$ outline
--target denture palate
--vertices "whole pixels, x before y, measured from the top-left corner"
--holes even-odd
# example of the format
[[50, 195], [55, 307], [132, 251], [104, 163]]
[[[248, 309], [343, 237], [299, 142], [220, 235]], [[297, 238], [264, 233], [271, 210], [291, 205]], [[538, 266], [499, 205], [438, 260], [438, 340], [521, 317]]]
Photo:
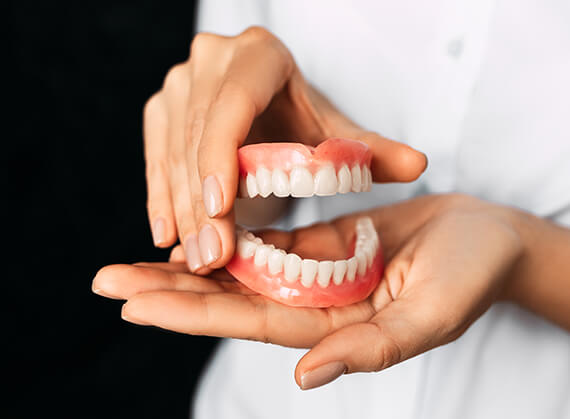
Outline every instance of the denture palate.
[[240, 196], [253, 198], [258, 195], [266, 197], [273, 193], [276, 197], [309, 197], [314, 195], [321, 196], [330, 196], [339, 193], [344, 194], [350, 192], [363, 192], [371, 190], [372, 176], [369, 166], [365, 165], [354, 164], [351, 168], [348, 164], [342, 164], [337, 171], [332, 163], [322, 165], [313, 173], [308, 167], [296, 166], [287, 172], [279, 168], [271, 170], [263, 166], [257, 168], [255, 173], [248, 172], [246, 176], [240, 177]]
[[266, 269], [272, 275], [282, 274], [285, 282], [292, 284], [298, 281], [306, 288], [311, 288], [316, 284], [323, 289], [335, 285], [339, 286], [345, 281], [354, 282], [357, 276], [364, 277], [368, 268], [370, 268], [379, 249], [379, 240], [370, 217], [363, 217], [357, 220], [356, 229], [356, 238], [354, 250], [354, 255], [346, 259], [333, 261], [329, 260], [318, 261], [313, 259], [303, 259], [295, 253], [288, 253], [281, 249], [277, 249], [274, 245], [264, 243], [262, 239], [243, 229], [238, 230], [237, 237], [237, 253], [242, 260], [252, 259], [256, 269]]

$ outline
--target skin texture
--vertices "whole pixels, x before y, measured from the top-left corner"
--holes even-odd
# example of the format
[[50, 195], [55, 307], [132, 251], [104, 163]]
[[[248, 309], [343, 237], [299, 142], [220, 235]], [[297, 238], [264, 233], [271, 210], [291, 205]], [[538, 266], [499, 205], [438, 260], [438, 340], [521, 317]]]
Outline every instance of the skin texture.
[[318, 253], [313, 243], [326, 239], [328, 257], [342, 254], [353, 232], [355, 220], [362, 214], [371, 216], [382, 241], [387, 264], [382, 281], [367, 300], [349, 306], [324, 309], [287, 307], [252, 292], [233, 279], [224, 270], [216, 271], [208, 278], [193, 275], [188, 272], [179, 249], [174, 249], [170, 263], [115, 265], [103, 268], [93, 280], [93, 291], [104, 296], [127, 300], [122, 311], [124, 320], [143, 325], [152, 325], [183, 333], [251, 339], [294, 347], [311, 348], [296, 366], [295, 379], [303, 389], [324, 384], [342, 373], [378, 371], [457, 338], [496, 301], [505, 300], [513, 301], [570, 330], [570, 231], [515, 209], [492, 204], [462, 195], [440, 195], [423, 197], [291, 232], [267, 232], [264, 239], [300, 253], [308, 249]]
[[[326, 98], [306, 83], [289, 52], [280, 40], [263, 28], [253, 27], [234, 37], [226, 37], [205, 33], [198, 34], [193, 41], [188, 60], [173, 67], [166, 75], [162, 89], [149, 99], [144, 110], [145, 157], [148, 192], [148, 213], [155, 245], [168, 248], [179, 240], [186, 254], [189, 270], [205, 274], [213, 268], [222, 268], [233, 256], [235, 244], [234, 225], [234, 203], [238, 186], [237, 148], [244, 144], [277, 140], [297, 141], [314, 146], [329, 137], [351, 138], [367, 143], [372, 151], [372, 172], [374, 182], [402, 182], [414, 180], [425, 170], [427, 163], [425, 155], [407, 146], [363, 129], [338, 112]], [[288, 201], [271, 199], [265, 202], [273, 211], [260, 211], [259, 201], [241, 202], [246, 208], [240, 212], [262, 222], [268, 222], [284, 209]], [[205, 202], [216, 204], [211, 218], [206, 210]], [[209, 234], [199, 234], [206, 225], [210, 225]], [[204, 181], [208, 178], [208, 188], [203, 189]], [[203, 190], [217, 192], [204, 195]]]

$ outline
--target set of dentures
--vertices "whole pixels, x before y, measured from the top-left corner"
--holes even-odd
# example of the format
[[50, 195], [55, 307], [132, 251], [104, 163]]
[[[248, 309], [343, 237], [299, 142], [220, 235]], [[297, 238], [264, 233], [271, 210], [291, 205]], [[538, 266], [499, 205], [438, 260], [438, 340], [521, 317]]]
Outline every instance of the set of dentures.
[[[296, 253], [289, 253], [270, 244], [264, 243], [262, 239], [242, 228], [237, 228], [237, 243], [235, 256], [226, 267], [231, 274], [251, 289], [273, 299], [289, 305], [316, 307], [341, 306], [359, 301], [367, 297], [377, 285], [383, 270], [382, 252], [377, 233], [369, 216], [357, 220], [351, 256], [341, 260], [326, 260], [304, 259]], [[292, 197], [327, 196], [341, 193], [369, 191], [372, 183], [372, 175], [370, 170], [371, 152], [365, 144], [351, 140], [335, 138], [326, 140], [315, 149], [298, 143], [278, 143], [249, 145], [238, 150], [240, 169], [240, 196], [253, 198], [258, 195], [266, 197], [273, 193], [276, 197]]]

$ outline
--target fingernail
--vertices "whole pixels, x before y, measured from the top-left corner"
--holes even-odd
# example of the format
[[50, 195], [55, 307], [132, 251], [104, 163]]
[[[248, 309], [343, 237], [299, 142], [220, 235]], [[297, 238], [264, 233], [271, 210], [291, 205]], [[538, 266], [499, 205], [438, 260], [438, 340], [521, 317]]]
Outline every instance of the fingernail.
[[203, 264], [200, 255], [200, 249], [198, 245], [198, 239], [196, 235], [192, 234], [186, 239], [185, 246], [186, 257], [187, 263], [191, 271], [195, 271], [204, 265]]
[[199, 233], [198, 239], [201, 259], [207, 265], [217, 260], [221, 255], [221, 248], [219, 236], [214, 227], [206, 223], [202, 228]]
[[121, 318], [126, 321], [134, 324], [143, 325], [151, 325], [151, 324], [141, 320], [130, 317], [125, 313], [125, 307], [124, 304], [121, 313]]
[[165, 222], [164, 218], [160, 217], [157, 218], [156, 218], [153, 224], [152, 233], [153, 239], [155, 246], [157, 246], [165, 242]]
[[211, 176], [206, 177], [203, 183], [202, 188], [202, 195], [205, 208], [207, 213], [209, 217], [213, 217], [217, 215], [222, 209], [222, 194], [220, 186], [215, 176], [209, 175]]
[[346, 372], [346, 365], [340, 361], [335, 361], [323, 365], [305, 373], [301, 377], [301, 389], [306, 390], [322, 386], [334, 380]]

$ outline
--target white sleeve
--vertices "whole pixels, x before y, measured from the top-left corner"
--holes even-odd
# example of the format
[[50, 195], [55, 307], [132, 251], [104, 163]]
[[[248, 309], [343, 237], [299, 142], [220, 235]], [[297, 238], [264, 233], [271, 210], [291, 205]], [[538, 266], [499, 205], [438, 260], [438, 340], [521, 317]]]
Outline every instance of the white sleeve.
[[264, 0], [203, 0], [198, 3], [196, 26], [197, 32], [211, 32], [222, 35], [231, 36], [238, 34], [248, 27], [254, 25], [267, 26], [267, 2]]

